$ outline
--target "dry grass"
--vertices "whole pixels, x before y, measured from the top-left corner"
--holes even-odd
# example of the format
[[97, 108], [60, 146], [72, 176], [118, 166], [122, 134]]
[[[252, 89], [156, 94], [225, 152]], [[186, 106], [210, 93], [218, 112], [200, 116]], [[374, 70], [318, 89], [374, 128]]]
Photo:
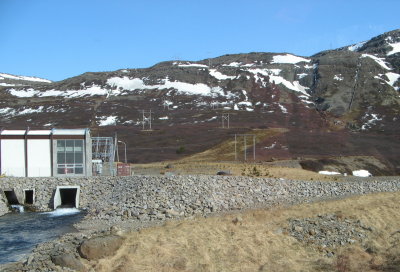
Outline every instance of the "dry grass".
[[[136, 174], [164, 174], [167, 172], [172, 172], [176, 174], [181, 174], [185, 175], [190, 174], [199, 175], [197, 174], [210, 175], [214, 175], [219, 171], [227, 171], [236, 176], [270, 177], [275, 178], [280, 178], [302, 180], [329, 181], [334, 181], [341, 180], [341, 176], [329, 176], [323, 175], [310, 171], [299, 168], [295, 168], [275, 166], [271, 164], [247, 163], [237, 162], [239, 163], [231, 162], [204, 162], [196, 161], [198, 162], [186, 161], [175, 161], [171, 162], [143, 164], [142, 165], [136, 164], [131, 167]], [[167, 169], [164, 167], [169, 164], [171, 164], [173, 168]]]
[[[199, 162], [222, 161], [227, 161], [235, 159], [235, 142], [233, 138], [224, 142], [214, 147], [203, 152], [192, 155], [182, 159], [179, 161], [186, 162]], [[280, 134], [289, 131], [285, 128], [271, 128], [269, 129], [255, 129], [248, 133], [256, 136], [255, 140], [256, 144], [268, 138], [273, 137]], [[244, 150], [243, 137], [237, 137], [237, 152], [242, 154]], [[247, 147], [249, 148], [253, 143], [253, 139], [247, 138]]]
[[[288, 208], [277, 208], [265, 210], [248, 211], [244, 213], [167, 223], [163, 226], [150, 228], [129, 234], [125, 243], [113, 257], [90, 264], [95, 271], [400, 271], [399, 265], [400, 247], [399, 241], [400, 235], [400, 205], [399, 201], [400, 193], [382, 193], [339, 200], [293, 206]], [[368, 252], [358, 244], [341, 248], [338, 252], [339, 257], [329, 258], [317, 250], [304, 245], [285, 233], [277, 231], [287, 226], [287, 219], [292, 218], [313, 217], [318, 214], [340, 212], [343, 216], [359, 219], [366, 225], [375, 228], [368, 240]]]

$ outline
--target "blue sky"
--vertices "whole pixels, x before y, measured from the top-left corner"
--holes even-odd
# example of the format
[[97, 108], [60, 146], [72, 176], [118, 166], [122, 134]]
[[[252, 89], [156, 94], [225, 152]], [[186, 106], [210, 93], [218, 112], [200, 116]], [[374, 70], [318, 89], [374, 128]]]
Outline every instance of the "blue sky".
[[377, 1], [373, 0], [343, 0], [262, 1], [255, 0], [239, 1], [205, 0], [199, 1], [191, 0], [150, 0], [146, 1], [110, 0], [0, 0], [0, 72], [22, 75], [43, 77], [52, 80], [60, 80], [86, 72], [109, 71], [125, 68], [139, 68], [152, 66], [158, 62], [169, 60], [199, 60], [226, 54], [254, 52], [288, 52], [304, 56], [308, 56], [323, 50], [335, 48], [369, 39], [384, 32], [400, 28], [398, 13], [400, 9], [400, 1], [396, 0]]

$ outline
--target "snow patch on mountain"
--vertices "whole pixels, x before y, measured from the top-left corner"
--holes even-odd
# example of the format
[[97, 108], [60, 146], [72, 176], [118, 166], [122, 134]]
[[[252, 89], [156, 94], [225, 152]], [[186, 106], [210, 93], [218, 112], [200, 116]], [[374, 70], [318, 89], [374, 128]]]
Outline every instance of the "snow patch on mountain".
[[310, 62], [310, 60], [302, 57], [300, 57], [293, 55], [289, 54], [285, 54], [287, 55], [279, 55], [273, 56], [273, 61], [270, 63], [282, 63], [295, 64], [301, 62]]
[[14, 84], [4, 83], [0, 83], [0, 86], [9, 87], [23, 86], [23, 84]]
[[389, 68], [383, 58], [379, 58], [373, 55], [367, 54], [362, 54], [361, 58], [365, 58], [367, 57], [372, 59], [378, 64], [382, 67], [387, 70], [391, 70], [391, 68]]
[[204, 68], [208, 68], [208, 66], [203, 64], [192, 63], [188, 62], [186, 63], [182, 63], [174, 62], [173, 65], [176, 65], [180, 67], [191, 67]]
[[399, 79], [400, 78], [400, 74], [389, 72], [385, 74], [386, 76], [389, 80], [390, 81], [386, 81], [388, 84], [398, 90], [399, 88], [400, 87], [395, 88], [394, 85]]
[[127, 77], [112, 77], [107, 80], [107, 84], [113, 87], [122, 88], [129, 91], [140, 90], [146, 90], [157, 89], [161, 90], [166, 89], [173, 89], [182, 94], [194, 95], [211, 96], [211, 97], [224, 96], [225, 95], [222, 88], [218, 86], [216, 87], [209, 87], [208, 85], [201, 83], [193, 84], [184, 82], [176, 81], [170, 81], [168, 77], [160, 80], [161, 84], [155, 85], [146, 85], [143, 81], [143, 79], [137, 78], [132, 79]]
[[36, 94], [40, 92], [33, 89], [34, 88], [31, 88], [27, 89], [20, 89], [22, 90], [10, 89], [8, 90], [11, 95], [18, 97], [32, 97], [36, 95]]
[[334, 80], [341, 81], [344, 79], [342, 75], [340, 74], [338, 75], [334, 75]]
[[282, 112], [282, 113], [287, 114], [288, 112], [287, 108], [282, 105], [278, 103], [278, 105], [280, 108]]
[[380, 118], [378, 114], [368, 113], [361, 119], [365, 120], [366, 123], [362, 125], [361, 130], [366, 130], [370, 128], [375, 125], [376, 125], [377, 122], [382, 120], [382, 118]]
[[224, 64], [221, 66], [234, 67], [240, 67], [242, 63], [240, 62], [232, 62], [229, 64]]
[[118, 116], [102, 116], [100, 117], [99, 118], [99, 123], [98, 121], [99, 126], [106, 126], [115, 125], [117, 120]]
[[21, 110], [18, 110], [11, 108], [8, 107], [0, 109], [0, 114], [6, 116], [17, 116], [31, 114], [44, 112], [44, 106], [40, 106], [37, 108], [32, 108], [26, 107]]
[[210, 69], [209, 72], [210, 75], [219, 80], [221, 80], [234, 79], [235, 77], [236, 76], [231, 76], [225, 75], [221, 73], [215, 69]]
[[353, 45], [347, 47], [348, 50], [350, 51], [357, 52], [366, 42], [365, 40], [364, 42], [360, 42]]
[[388, 55], [386, 56], [389, 56], [400, 52], [400, 42], [396, 42], [398, 43], [389, 43], [389, 46], [393, 47], [392, 48], [392, 50], [386, 54]]
[[53, 97], [51, 96], [57, 97], [76, 98], [85, 96], [108, 95], [111, 90], [104, 89], [97, 85], [92, 85], [92, 86], [82, 90], [70, 90], [62, 91], [53, 89], [44, 91], [39, 91], [32, 88], [24, 89], [10, 89], [8, 90], [11, 95], [18, 97]]
[[24, 76], [18, 76], [4, 73], [0, 73], [0, 79], [6, 79], [21, 80], [28, 81], [41, 82], [50, 83], [53, 82], [49, 80], [36, 77]]
[[285, 86], [287, 88], [294, 91], [299, 92], [306, 96], [311, 96], [305, 91], [310, 88], [302, 86], [299, 82], [300, 81], [295, 81], [291, 82], [287, 80], [280, 76], [278, 76], [281, 70], [279, 69], [249, 69], [248, 72], [253, 73], [257, 83], [257, 81], [261, 81], [261, 82], [265, 88], [266, 85], [264, 79], [258, 76], [259, 74], [265, 76], [269, 77], [269, 82], [275, 82], [275, 84], [281, 84]]
[[45, 107], [41, 106], [40, 106], [36, 109], [30, 108], [26, 108], [16, 114], [19, 115], [24, 115], [28, 114], [39, 113], [43, 112], [43, 108]]
[[[399, 90], [400, 88], [400, 87], [395, 87], [394, 85], [400, 78], [400, 74], [389, 72], [388, 73], [382, 74], [378, 74], [378, 76], [374, 76], [374, 78], [378, 79], [383, 81], [394, 88], [395, 90]], [[382, 78], [384, 75], [389, 79], [387, 80], [384, 78]]]

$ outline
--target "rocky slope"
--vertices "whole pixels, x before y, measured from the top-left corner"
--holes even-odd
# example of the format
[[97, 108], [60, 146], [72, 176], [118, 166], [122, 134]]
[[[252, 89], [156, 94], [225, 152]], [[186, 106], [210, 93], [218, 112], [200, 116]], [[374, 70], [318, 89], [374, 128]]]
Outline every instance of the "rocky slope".
[[[123, 139], [129, 142], [130, 154], [141, 151], [142, 156], [129, 155], [130, 161], [151, 161], [176, 158], [175, 149], [180, 146], [185, 146], [188, 153], [201, 151], [227, 138], [234, 132], [240, 132], [259, 127], [285, 127], [291, 129], [280, 141], [290, 149], [290, 156], [317, 155], [310, 151], [310, 145], [329, 149], [321, 137], [340, 144], [333, 152], [335, 156], [350, 153], [380, 156], [395, 168], [393, 162], [398, 160], [391, 145], [398, 142], [399, 119], [400, 57], [400, 29], [381, 35], [363, 43], [319, 53], [310, 57], [301, 57], [286, 53], [256, 53], [227, 55], [201, 61], [175, 61], [163, 62], [147, 69], [124, 69], [111, 72], [89, 73], [57, 82], [23, 81], [23, 87], [14, 81], [0, 82], [0, 122], [5, 128], [37, 127], [90, 127], [97, 133], [111, 135], [117, 130]], [[153, 132], [141, 133], [142, 127], [142, 110], [152, 111]], [[231, 131], [220, 131], [222, 113], [230, 113]], [[299, 144], [299, 135], [309, 136], [305, 142]], [[382, 146], [370, 149], [378, 141]], [[157, 157], [151, 154], [158, 152]]]

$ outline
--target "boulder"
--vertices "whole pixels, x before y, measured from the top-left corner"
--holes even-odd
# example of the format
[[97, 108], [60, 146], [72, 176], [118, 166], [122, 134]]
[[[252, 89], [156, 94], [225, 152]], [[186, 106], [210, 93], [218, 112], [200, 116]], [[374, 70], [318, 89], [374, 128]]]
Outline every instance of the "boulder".
[[65, 254], [52, 256], [51, 259], [54, 264], [62, 267], [69, 268], [76, 271], [86, 271], [85, 267], [81, 261], [81, 259], [77, 257], [72, 254], [68, 253]]
[[80, 246], [78, 251], [82, 257], [88, 260], [97, 260], [109, 256], [113, 255], [121, 246], [124, 240], [124, 238], [120, 236], [114, 235], [110, 235], [108, 236], [104, 236], [92, 238], [83, 242]]

